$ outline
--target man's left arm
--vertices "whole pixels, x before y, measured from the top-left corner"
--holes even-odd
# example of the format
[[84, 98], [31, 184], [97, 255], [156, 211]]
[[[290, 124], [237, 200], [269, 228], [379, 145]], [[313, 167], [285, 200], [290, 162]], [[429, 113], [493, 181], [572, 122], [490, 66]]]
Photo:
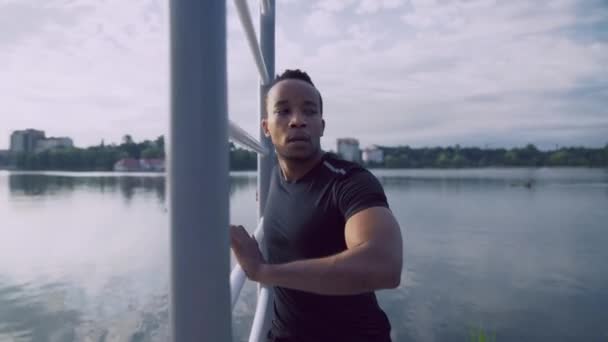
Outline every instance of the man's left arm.
[[337, 254], [320, 258], [302, 260], [281, 264], [266, 264], [261, 257], [257, 244], [242, 227], [231, 226], [232, 247], [240, 264], [251, 279], [270, 286], [277, 286], [327, 295], [349, 295], [397, 287], [400, 283], [402, 267], [402, 239], [399, 226], [391, 211], [385, 207], [377, 206], [361, 210], [348, 218], [345, 227], [345, 238], [347, 249]]

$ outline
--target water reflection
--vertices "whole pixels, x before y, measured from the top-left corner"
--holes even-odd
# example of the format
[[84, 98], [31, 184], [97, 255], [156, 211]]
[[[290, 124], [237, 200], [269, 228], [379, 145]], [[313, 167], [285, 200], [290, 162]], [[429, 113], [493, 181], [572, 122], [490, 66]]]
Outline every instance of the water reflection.
[[[80, 176], [66, 175], [17, 173], [10, 173], [8, 177], [9, 188], [12, 196], [51, 197], [65, 195], [79, 189], [86, 191], [98, 191], [102, 193], [111, 192], [120, 192], [124, 199], [129, 201], [139, 192], [146, 194], [154, 194], [160, 202], [165, 202], [166, 196], [166, 190], [165, 177], [161, 175], [156, 176], [140, 175], [114, 176], [110, 174], [101, 176], [81, 174]], [[255, 173], [241, 173], [230, 177], [230, 197], [239, 190], [256, 185]]]
[[[138, 175], [43, 173], [0, 173], [0, 215], [3, 219], [0, 231], [0, 341], [167, 341], [169, 336], [168, 303], [169, 261], [165, 178], [161, 175]], [[239, 173], [230, 177], [230, 191], [233, 220], [252, 228], [255, 221], [255, 194], [256, 178], [254, 173]], [[244, 333], [250, 323], [255, 302], [255, 286], [245, 287], [243, 294], [247, 299], [239, 303], [234, 325]]]
[[37, 289], [27, 284], [12, 285], [0, 279], [0, 340], [37, 342], [48, 341], [75, 341], [75, 328], [82, 319], [82, 313], [74, 309], [67, 308], [62, 304], [66, 293], [60, 284], [49, 284]]
[[606, 187], [608, 182], [608, 169], [562, 168], [532, 168], [526, 169], [516, 168], [512, 169], [506, 168], [488, 168], [486, 169], [469, 169], [451, 170], [429, 169], [396, 170], [386, 169], [371, 170], [384, 184], [391, 186], [395, 185], [401, 186], [413, 183], [428, 185], [449, 184], [461, 184], [467, 186], [474, 185], [486, 187], [490, 186], [501, 187], [505, 186], [529, 188], [539, 185], [558, 185], [562, 186], [583, 185], [599, 186]]
[[14, 285], [4, 279], [0, 284], [0, 341], [31, 342], [129, 341], [167, 341], [169, 337], [168, 314], [168, 298], [166, 294], [148, 296], [143, 303], [137, 301], [139, 296], [132, 294], [125, 297], [123, 288], [125, 284], [118, 283], [116, 287], [108, 286], [98, 299], [92, 298], [84, 289], [69, 283], [42, 283], [37, 285], [25, 284]]

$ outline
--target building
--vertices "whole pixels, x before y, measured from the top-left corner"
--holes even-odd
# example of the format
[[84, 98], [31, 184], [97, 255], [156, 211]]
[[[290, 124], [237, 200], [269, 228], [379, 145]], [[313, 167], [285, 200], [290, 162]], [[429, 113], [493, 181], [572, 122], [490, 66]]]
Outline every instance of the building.
[[15, 131], [11, 134], [10, 143], [10, 153], [34, 153], [36, 150], [36, 146], [39, 141], [45, 139], [45, 132], [33, 129], [25, 129], [27, 130]]
[[165, 171], [165, 160], [163, 159], [140, 159], [139, 161], [141, 170], [144, 171], [150, 171], [161, 172]]
[[337, 141], [337, 152], [344, 160], [356, 162], [361, 162], [361, 152], [359, 148], [359, 140], [352, 138], [338, 138]]
[[32, 129], [28, 129], [15, 131], [11, 134], [10, 143], [10, 152], [15, 154], [20, 153], [36, 153], [48, 150], [62, 148], [70, 148], [74, 147], [72, 139], [67, 137], [52, 137], [46, 138], [44, 131]]
[[123, 158], [116, 162], [114, 166], [114, 171], [124, 172], [127, 171], [140, 171], [140, 165], [138, 160], [133, 158]]
[[363, 149], [362, 154], [362, 158], [363, 162], [367, 163], [380, 164], [384, 162], [384, 151], [378, 147], [377, 146], [374, 146]]
[[8, 167], [9, 163], [9, 151], [7, 150], [0, 150], [0, 169]]
[[72, 139], [67, 137], [50, 137], [40, 140], [38, 140], [36, 144], [35, 151], [36, 153], [48, 150], [55, 149], [72, 148], [74, 147]]

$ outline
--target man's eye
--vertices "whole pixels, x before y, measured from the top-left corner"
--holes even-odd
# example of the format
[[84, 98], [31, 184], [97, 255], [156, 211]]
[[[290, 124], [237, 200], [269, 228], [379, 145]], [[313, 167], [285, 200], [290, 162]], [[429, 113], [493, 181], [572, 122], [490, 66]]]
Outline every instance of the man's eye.
[[289, 113], [289, 110], [287, 109], [277, 109], [275, 112], [276, 114], [281, 115], [285, 115]]
[[316, 109], [308, 108], [310, 109], [305, 109], [304, 112], [306, 115], [313, 115], [317, 114], [317, 110]]

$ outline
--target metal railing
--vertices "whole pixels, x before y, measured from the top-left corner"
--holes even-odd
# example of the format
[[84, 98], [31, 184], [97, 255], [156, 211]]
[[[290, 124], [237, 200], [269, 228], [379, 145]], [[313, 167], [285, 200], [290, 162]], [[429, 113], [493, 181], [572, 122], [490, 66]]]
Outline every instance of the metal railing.
[[[231, 312], [247, 278], [238, 264], [231, 273], [228, 285], [229, 253], [228, 249], [229, 199], [228, 138], [258, 153], [258, 209], [259, 225], [255, 233], [257, 241], [263, 241], [262, 219], [273, 161], [272, 143], [260, 132], [260, 140], [254, 139], [236, 124], [228, 120], [227, 107], [226, 22], [226, 0], [203, 1], [197, 0], [170, 0], [171, 44], [171, 113], [168, 149], [168, 183], [171, 238], [170, 326], [173, 341], [232, 341]], [[260, 76], [259, 99], [259, 116], [264, 117], [264, 100], [274, 68], [275, 0], [260, 0], [260, 42], [258, 43], [246, 0], [234, 0], [243, 27]], [[271, 318], [272, 290], [258, 284], [258, 300], [249, 340], [253, 342], [263, 341]], [[263, 242], [262, 253], [266, 254]]]
[[[260, 77], [259, 98], [259, 117], [261, 121], [265, 114], [264, 100], [274, 70], [275, 44], [274, 40], [275, 24], [275, 0], [260, 0], [260, 39], [258, 43], [246, 0], [234, 0], [235, 5]], [[273, 147], [269, 139], [265, 138], [261, 128], [259, 132], [260, 141], [255, 143], [262, 145], [264, 153], [258, 153], [258, 180], [257, 184], [259, 225], [254, 234], [265, 256], [266, 247], [263, 242], [262, 218], [267, 196], [271, 169], [273, 162], [272, 155]], [[273, 294], [270, 288], [258, 284], [256, 309], [249, 337], [249, 342], [265, 341], [265, 333], [269, 328], [273, 310], [269, 310], [272, 304]], [[231, 289], [236, 289], [232, 282], [234, 274], [235, 281], [246, 278], [241, 268], [237, 265], [231, 275]], [[237, 294], [232, 293], [232, 304], [236, 303], [240, 289]]]
[[253, 151], [263, 156], [268, 155], [269, 152], [267, 148], [254, 138], [251, 136], [243, 129], [236, 124], [229, 120], [229, 138], [242, 146], [248, 148]]
[[[238, 15], [245, 32], [248, 44], [251, 51], [259, 73], [262, 80], [264, 85], [270, 83], [270, 76], [259, 44], [257, 39], [251, 17], [246, 0], [234, 0]], [[261, 15], [267, 15], [272, 12], [270, 5], [268, 0], [261, 0]]]

